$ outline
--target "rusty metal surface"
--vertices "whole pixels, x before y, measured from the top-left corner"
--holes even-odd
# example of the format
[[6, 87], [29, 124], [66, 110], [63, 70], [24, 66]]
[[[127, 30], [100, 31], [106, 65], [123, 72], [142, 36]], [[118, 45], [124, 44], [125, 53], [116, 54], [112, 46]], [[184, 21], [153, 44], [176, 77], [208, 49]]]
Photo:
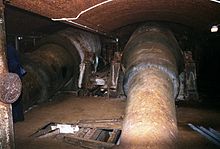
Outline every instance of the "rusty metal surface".
[[[50, 97], [60, 90], [66, 87], [70, 90], [78, 90], [78, 83], [80, 70], [79, 67], [80, 63], [87, 61], [91, 64], [94, 59], [93, 55], [99, 55], [101, 48], [100, 41], [98, 37], [89, 33], [83, 31], [72, 29], [66, 29], [55, 34], [47, 37], [40, 42], [39, 47], [33, 52], [26, 55], [26, 59], [23, 64], [27, 72], [23, 79], [23, 90], [22, 99], [24, 103], [26, 109], [31, 106], [35, 104], [43, 102], [48, 101]], [[91, 70], [88, 74], [85, 73], [83, 77], [89, 79], [89, 76], [85, 76], [91, 74]], [[92, 53], [92, 55], [88, 57], [87, 53]]]
[[199, 96], [198, 90], [197, 87], [197, 70], [196, 63], [193, 58], [192, 51], [185, 51], [183, 52], [184, 60], [184, 71], [180, 74], [179, 78], [180, 82], [180, 91], [177, 100], [189, 100], [200, 101]]
[[7, 74], [0, 76], [0, 101], [6, 103], [10, 104], [11, 103], [15, 102], [19, 97], [21, 93], [21, 90], [22, 86], [21, 81], [18, 75], [14, 73], [7, 73]]
[[98, 62], [97, 60], [101, 52], [101, 44], [99, 36], [90, 33], [85, 31], [79, 30], [75, 30], [67, 29], [58, 33], [60, 34], [60, 35], [68, 39], [75, 47], [81, 60], [80, 59], [79, 71], [80, 71], [78, 83], [78, 87], [81, 88], [93, 88], [93, 85], [90, 80], [92, 76], [92, 72], [96, 72], [97, 68]]
[[175, 98], [178, 92], [178, 76], [177, 78], [178, 70], [177, 68], [178, 64], [178, 59], [181, 55], [178, 54], [177, 50], [179, 50], [176, 42], [173, 38], [172, 33], [162, 27], [156, 26], [150, 26], [153, 24], [145, 24], [135, 31], [130, 38], [125, 48], [123, 58], [123, 62], [125, 69], [124, 89], [127, 96], [127, 104], [125, 117], [122, 131], [121, 148], [132, 149], [139, 149], [152, 148], [150, 149], [162, 148], [167, 149], [176, 147], [177, 132], [177, 128], [175, 108]]
[[[11, 106], [10, 104], [6, 104], [2, 102], [0, 102], [0, 148], [3, 149], [9, 149], [14, 148], [14, 135], [12, 117]], [[0, 76], [2, 77], [6, 74], [8, 73], [5, 50], [5, 35], [4, 16], [4, 7], [2, 4], [2, 0], [0, 3]], [[0, 97], [1, 99], [2, 101], [2, 97]], [[5, 94], [4, 92], [3, 94]]]
[[[58, 0], [54, 1], [42, 0], [9, 0], [7, 4], [17, 7], [45, 16], [49, 18], [76, 18], [71, 21], [75, 22], [73, 23], [68, 22], [73, 25], [79, 26], [79, 24], [101, 31], [105, 32], [109, 32], [120, 27], [138, 22], [149, 21], [149, 20], [160, 21], [166, 21], [178, 23], [193, 27], [195, 29], [204, 30], [209, 31], [210, 25], [217, 23], [219, 23], [220, 17], [220, 8], [218, 4], [207, 0], [169, 0], [169, 2], [165, 0], [147, 1], [149, 0], [107, 0], [109, 1], [101, 0], [92, 0], [88, 1], [84, 0]], [[88, 11], [84, 12], [83, 11], [94, 6], [98, 6]], [[78, 18], [77, 16], [81, 13], [81, 14]]]
[[[166, 64], [164, 65], [176, 65], [178, 66], [178, 70], [181, 71], [183, 70], [183, 59], [182, 55], [181, 50], [175, 37], [171, 31], [165, 26], [164, 25], [152, 22], [151, 22], [140, 25], [137, 29], [136, 29], [130, 38], [125, 47], [123, 58], [124, 57], [126, 58], [123, 60], [123, 64], [124, 62], [126, 68], [130, 68], [131, 66], [139, 63], [145, 61], [149, 61], [149, 59], [154, 59], [155, 57], [154, 58], [155, 53], [159, 53], [163, 57], [159, 58]], [[154, 49], [158, 49], [158, 51], [153, 53], [146, 58], [141, 57], [137, 59], [136, 57], [132, 58], [132, 54], [135, 54], [137, 49], [146, 49], [151, 46], [156, 48]], [[138, 53], [136, 53], [141, 55], [145, 54], [145, 51], [142, 52]], [[161, 50], [167, 52], [160, 52], [159, 48], [163, 48]], [[161, 62], [156, 62], [157, 64], [161, 64]], [[151, 52], [151, 50], [147, 51], [146, 52]], [[165, 60], [169, 58], [169, 61]], [[142, 48], [145, 47], [146, 45], [146, 48]]]
[[99, 36], [92, 34], [88, 32], [76, 29], [73, 29], [69, 28], [62, 31], [58, 32], [59, 35], [64, 37], [70, 41], [75, 47], [78, 52], [79, 55], [81, 59], [81, 62], [85, 61], [83, 60], [93, 61], [93, 56], [91, 55], [95, 54], [95, 56], [99, 56], [101, 52], [101, 46]]
[[123, 59], [123, 63], [126, 70], [124, 82], [124, 89], [126, 94], [130, 85], [130, 81], [139, 71], [153, 67], [155, 67], [168, 74], [173, 82], [174, 86], [174, 97], [176, 97], [178, 93], [178, 71], [183, 71], [177, 68], [182, 66], [182, 57], [179, 46], [178, 47], [177, 42], [170, 31], [156, 24], [145, 24], [139, 28], [133, 33], [126, 46], [124, 52]]
[[128, 97], [128, 102], [122, 131], [121, 148], [130, 149], [144, 149], [148, 148], [153, 149], [160, 149], [158, 148], [168, 149], [175, 148], [175, 142], [177, 138], [177, 128], [176, 119], [175, 106], [173, 96], [173, 84], [169, 77], [164, 73], [156, 68], [151, 68], [142, 71], [133, 78], [131, 87], [129, 89], [127, 99]]
[[73, 75], [73, 71], [77, 69], [75, 65], [72, 62], [73, 57], [63, 48], [57, 45], [53, 44], [45, 44], [35, 51], [34, 52], [27, 55], [27, 59], [24, 65], [25, 69], [26, 69], [27, 73], [23, 78], [22, 83], [23, 81], [23, 89], [22, 100], [25, 106], [25, 109], [30, 106], [39, 102], [43, 102], [48, 100], [49, 96], [50, 97], [62, 87], [64, 86], [66, 82], [70, 80], [70, 79]]
[[118, 86], [119, 77], [120, 73], [121, 65], [121, 60], [122, 54], [119, 52], [115, 52], [114, 55], [114, 57], [111, 64], [111, 71], [110, 76], [111, 80], [110, 78], [110, 84], [109, 82], [110, 89], [116, 90]]
[[3, 16], [4, 9], [2, 5], [1, 4], [0, 2], [0, 36], [1, 34], [0, 39], [0, 74], [4, 74], [8, 72], [7, 60], [6, 59], [5, 44], [6, 39], [4, 38], [6, 37], [5, 34], [5, 28], [4, 23], [5, 25], [4, 18], [4, 14]]
[[[60, 23], [58, 22], [53, 22], [46, 18], [39, 15], [35, 15], [26, 11], [7, 5], [5, 9], [5, 20], [6, 30], [7, 34], [11, 34], [24, 35], [29, 34], [29, 35], [34, 32], [51, 32], [55, 27], [59, 28], [58, 27]], [[44, 28], [46, 29], [43, 29]]]

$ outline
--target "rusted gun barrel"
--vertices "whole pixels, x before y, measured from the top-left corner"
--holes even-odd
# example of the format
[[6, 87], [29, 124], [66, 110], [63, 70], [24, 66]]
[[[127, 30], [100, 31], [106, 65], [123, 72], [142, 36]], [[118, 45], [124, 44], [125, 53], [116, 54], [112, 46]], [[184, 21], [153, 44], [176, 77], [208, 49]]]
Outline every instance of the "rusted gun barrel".
[[181, 64], [181, 55], [179, 47], [175, 38], [170, 31], [157, 25], [152, 25], [146, 24], [136, 30], [130, 38], [125, 48], [123, 58], [123, 62], [125, 70], [124, 90], [127, 96], [127, 104], [124, 122], [123, 125], [121, 143], [120, 148], [133, 149], [144, 149], [148, 148], [153, 149], [162, 149], [175, 148], [175, 143], [177, 136], [177, 125], [175, 107], [175, 101], [178, 91], [178, 68]]
[[73, 86], [69, 87], [73, 90], [78, 88], [78, 82], [80, 70], [79, 65], [87, 58], [88, 60], [87, 53], [92, 53], [96, 54], [100, 52], [101, 49], [99, 37], [93, 34], [83, 31], [75, 29], [66, 29], [48, 37], [47, 37], [41, 41], [37, 49], [33, 52], [26, 55], [24, 62], [24, 66], [28, 74], [22, 79], [23, 87], [23, 91], [22, 98], [25, 108], [26, 109], [34, 104], [46, 101], [59, 90], [69, 83], [69, 84]]

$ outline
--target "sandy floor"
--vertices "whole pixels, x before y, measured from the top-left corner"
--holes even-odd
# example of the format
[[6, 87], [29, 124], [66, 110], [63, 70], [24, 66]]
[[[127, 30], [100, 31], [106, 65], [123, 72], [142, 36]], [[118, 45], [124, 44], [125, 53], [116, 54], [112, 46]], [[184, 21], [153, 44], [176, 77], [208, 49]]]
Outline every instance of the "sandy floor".
[[[57, 96], [55, 101], [37, 107], [31, 110], [25, 114], [25, 121], [16, 123], [14, 127], [15, 131], [16, 149], [71, 149], [80, 149], [80, 147], [70, 145], [59, 140], [54, 138], [50, 139], [34, 139], [30, 138], [30, 135], [37, 131], [40, 128], [50, 122], [54, 122], [73, 123], [78, 120], [85, 119], [102, 119], [119, 118], [124, 115], [124, 113], [126, 102], [120, 100], [90, 97], [75, 97], [69, 94], [62, 94]], [[220, 110], [213, 110], [201, 108], [183, 107], [178, 106], [177, 109], [178, 124], [179, 134], [179, 148], [186, 149], [194, 149], [198, 148], [203, 149], [213, 149], [218, 148], [208, 141], [208, 140], [192, 130], [186, 125], [190, 123], [197, 125], [201, 125], [207, 127], [211, 127], [217, 130], [220, 130]]]

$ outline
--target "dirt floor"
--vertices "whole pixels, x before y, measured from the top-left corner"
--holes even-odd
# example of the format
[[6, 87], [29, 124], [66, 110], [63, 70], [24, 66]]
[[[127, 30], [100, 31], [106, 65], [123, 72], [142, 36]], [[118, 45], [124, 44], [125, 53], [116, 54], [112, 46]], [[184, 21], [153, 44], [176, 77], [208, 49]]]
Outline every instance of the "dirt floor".
[[[30, 137], [32, 134], [45, 125], [50, 122], [73, 123], [79, 120], [98, 119], [104, 119], [119, 118], [124, 115], [125, 105], [126, 107], [126, 101], [115, 99], [110, 99], [95, 97], [76, 97], [70, 94], [61, 94], [55, 97], [55, 101], [38, 106], [29, 111], [25, 115], [25, 122], [19, 122], [14, 125], [15, 131], [15, 137], [16, 149], [62, 149], [80, 149], [80, 147], [71, 145], [64, 142], [60, 139], [55, 138], [39, 139], [34, 139]], [[191, 129], [187, 124], [190, 123], [197, 125], [201, 125], [207, 127], [211, 127], [219, 131], [220, 131], [220, 110], [214, 108], [200, 107], [180, 106], [180, 104], [177, 108], [177, 112], [179, 135], [179, 139], [178, 148], [183, 149], [213, 149], [217, 148], [215, 145], [199, 134]]]

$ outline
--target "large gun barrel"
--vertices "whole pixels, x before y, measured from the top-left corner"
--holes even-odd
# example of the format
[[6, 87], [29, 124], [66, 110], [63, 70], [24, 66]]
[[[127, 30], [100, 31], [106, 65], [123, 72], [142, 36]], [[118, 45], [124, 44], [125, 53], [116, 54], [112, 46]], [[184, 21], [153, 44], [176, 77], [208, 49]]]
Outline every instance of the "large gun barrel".
[[175, 107], [175, 99], [178, 93], [178, 68], [181, 64], [181, 55], [179, 47], [172, 33], [168, 30], [156, 25], [150, 25], [146, 24], [136, 30], [130, 38], [125, 48], [123, 58], [123, 62], [125, 69], [124, 89], [127, 96], [127, 105], [123, 127], [122, 131], [121, 148], [131, 149], [144, 149], [149, 148], [153, 149], [158, 148], [174, 148], [177, 135], [177, 125]]

